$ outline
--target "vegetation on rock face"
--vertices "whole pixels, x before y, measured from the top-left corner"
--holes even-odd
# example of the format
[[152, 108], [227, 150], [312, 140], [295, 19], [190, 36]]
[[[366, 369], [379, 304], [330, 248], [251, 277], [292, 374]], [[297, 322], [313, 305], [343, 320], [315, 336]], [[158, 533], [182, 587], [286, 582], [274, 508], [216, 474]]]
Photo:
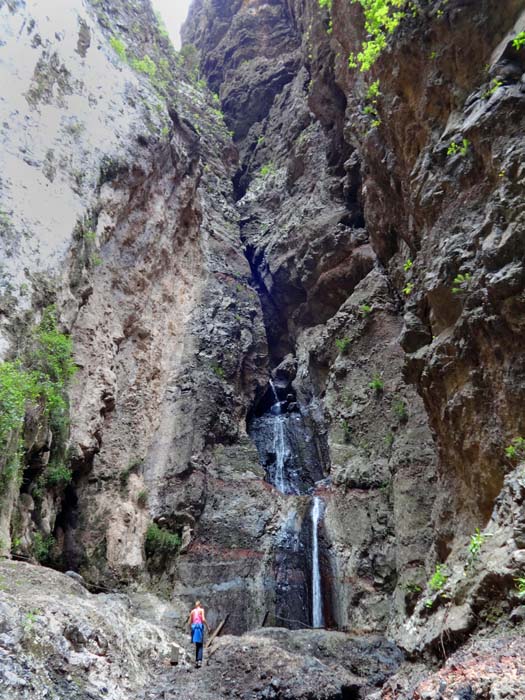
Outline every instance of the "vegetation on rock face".
[[126, 47], [122, 41], [116, 37], [111, 37], [110, 44], [117, 54], [122, 61], [127, 61]]
[[[442, 564], [437, 564], [434, 572], [428, 583], [428, 587], [432, 592], [441, 594], [441, 595], [449, 577], [450, 576], [446, 573]], [[432, 607], [433, 603], [433, 599], [429, 599], [425, 601], [425, 607]]]
[[471, 536], [468, 549], [471, 556], [475, 558], [478, 556], [485, 541], [486, 537], [480, 530], [479, 528], [476, 528], [475, 533]]
[[513, 439], [510, 445], [505, 448], [505, 453], [508, 458], [513, 460], [516, 459], [525, 459], [525, 439], [521, 436]]
[[328, 13], [329, 18], [329, 22], [327, 30], [330, 35], [333, 29], [332, 18], [332, 0], [318, 0], [319, 7], [322, 9], [326, 9]]
[[443, 565], [437, 564], [434, 573], [431, 578], [428, 585], [432, 591], [441, 591], [444, 587], [449, 576], [443, 571]]
[[463, 137], [461, 144], [454, 141], [451, 142], [447, 150], [447, 156], [451, 156], [455, 155], [466, 156], [469, 150], [470, 145], [470, 141]]
[[408, 4], [406, 0], [350, 0], [354, 4], [359, 3], [364, 11], [366, 33], [369, 38], [362, 43], [361, 52], [349, 54], [349, 67], [354, 68], [359, 67], [362, 72], [370, 69], [386, 46], [388, 36], [394, 32], [405, 15], [404, 9], [406, 9]]
[[51, 487], [56, 486], [61, 486], [66, 485], [71, 482], [72, 476], [72, 472], [69, 467], [60, 463], [55, 464], [50, 464], [46, 470], [45, 477], [46, 484]]
[[[55, 449], [59, 449], [67, 427], [67, 407], [66, 387], [77, 370], [72, 357], [72, 340], [58, 329], [55, 309], [52, 305], [45, 310], [41, 321], [31, 334], [26, 352], [17, 360], [0, 364], [0, 452], [10, 452], [2, 476], [1, 491], [5, 492], [7, 485], [20, 468], [22, 452], [21, 432], [27, 410], [32, 406], [42, 408], [55, 435]], [[69, 481], [70, 473], [64, 465], [57, 463], [49, 469], [47, 476], [55, 486], [59, 482]]]
[[381, 123], [377, 106], [380, 94], [381, 96], [379, 79], [369, 85], [366, 94], [366, 104], [363, 110], [364, 113], [372, 118], [371, 124], [372, 128], [380, 125]]
[[56, 543], [52, 535], [45, 537], [39, 532], [34, 535], [32, 548], [34, 556], [38, 562], [43, 563], [49, 559], [52, 547]]
[[384, 388], [384, 383], [380, 375], [378, 374], [374, 374], [373, 378], [369, 384], [369, 387], [378, 393], [382, 392]]
[[345, 338], [338, 338], [335, 340], [335, 344], [339, 352], [343, 355], [347, 354], [349, 348], [351, 344], [351, 339], [347, 337], [343, 337]]
[[39, 394], [36, 379], [33, 373], [24, 369], [19, 361], [5, 362], [0, 365], [0, 450], [5, 450], [10, 434], [15, 431], [19, 430], [22, 426], [28, 402], [35, 401]]
[[466, 273], [462, 274], [460, 273], [454, 278], [453, 282], [452, 293], [457, 294], [463, 292], [467, 290], [471, 279], [471, 273]]
[[525, 576], [523, 577], [518, 577], [514, 579], [516, 586], [516, 590], [519, 597], [525, 597]]
[[364, 304], [359, 307], [359, 312], [362, 316], [366, 317], [372, 312], [373, 308], [370, 304]]
[[272, 163], [267, 163], [262, 166], [259, 173], [261, 177], [266, 177], [275, 173], [276, 172], [276, 168], [274, 164]]
[[133, 69], [137, 71], [145, 74], [152, 78], [156, 75], [157, 67], [153, 60], [146, 54], [142, 59], [132, 59], [130, 64]]
[[146, 554], [150, 556], [157, 554], [173, 554], [177, 552], [181, 544], [181, 540], [179, 535], [168, 530], [160, 528], [156, 523], [151, 523], [148, 527], [146, 534], [145, 544]]
[[399, 400], [394, 404], [393, 409], [394, 412], [399, 421], [403, 423], [408, 420], [408, 412], [406, 404], [403, 400]]
[[514, 48], [519, 51], [524, 45], [525, 47], [525, 31], [522, 31], [515, 37], [512, 43]]

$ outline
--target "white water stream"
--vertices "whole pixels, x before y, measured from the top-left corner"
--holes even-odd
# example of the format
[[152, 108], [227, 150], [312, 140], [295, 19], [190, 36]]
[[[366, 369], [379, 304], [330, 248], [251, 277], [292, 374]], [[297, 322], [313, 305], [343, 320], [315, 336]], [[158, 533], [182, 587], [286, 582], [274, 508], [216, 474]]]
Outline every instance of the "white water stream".
[[274, 384], [270, 379], [270, 384], [276, 401], [272, 407], [275, 416], [274, 425], [274, 435], [273, 446], [276, 457], [275, 468], [275, 485], [280, 492], [285, 493], [289, 490], [287, 486], [287, 481], [285, 477], [285, 462], [287, 457], [284, 430], [284, 416], [281, 415], [281, 407]]
[[324, 621], [322, 604], [321, 583], [319, 554], [318, 531], [318, 527], [321, 514], [321, 500], [318, 496], [314, 496], [311, 513], [312, 527], [312, 613], [313, 627], [316, 628], [324, 627]]

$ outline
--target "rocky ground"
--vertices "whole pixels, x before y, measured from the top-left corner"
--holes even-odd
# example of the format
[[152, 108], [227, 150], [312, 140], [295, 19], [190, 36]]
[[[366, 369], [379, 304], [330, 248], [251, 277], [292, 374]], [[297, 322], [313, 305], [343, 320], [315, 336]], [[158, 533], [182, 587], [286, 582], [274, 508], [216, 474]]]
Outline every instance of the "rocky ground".
[[490, 639], [475, 639], [450, 657], [439, 671], [428, 677], [428, 670], [421, 665], [417, 669], [405, 670], [403, 674], [388, 681], [382, 691], [368, 697], [385, 700], [517, 700], [525, 696], [525, 653], [522, 633], [516, 636]]
[[188, 699], [192, 697], [261, 699], [280, 698], [304, 700], [315, 698], [323, 700], [358, 697], [357, 693], [379, 686], [400, 667], [403, 657], [395, 645], [380, 637], [353, 637], [337, 632], [266, 629], [244, 635], [219, 637], [205, 653], [205, 663], [201, 669], [194, 669], [188, 635], [170, 613], [170, 605], [149, 594], [91, 594], [81, 579], [25, 563], [4, 561], [0, 565], [0, 696], [6, 700], [40, 700], [44, 698], [59, 700], [93, 700], [103, 697], [112, 700]]
[[19, 562], [0, 562], [0, 697], [6, 700], [40, 700], [52, 698], [58, 700], [97, 700], [102, 697], [112, 700], [125, 700], [136, 697], [137, 689], [149, 684], [158, 661], [171, 658], [174, 647], [180, 652], [180, 664], [186, 664], [185, 650], [171, 640], [165, 630], [136, 616], [131, 601], [126, 595], [110, 594], [92, 594], [76, 579], [45, 568]]
[[[258, 700], [498, 700], [519, 700], [525, 690], [525, 652], [523, 646], [523, 615], [510, 635], [500, 622], [500, 632], [477, 635], [470, 643], [448, 657], [441, 669], [431, 676], [426, 665], [407, 661], [395, 644], [382, 637], [315, 630], [294, 631], [274, 628], [254, 630], [243, 635], [218, 637], [206, 651], [202, 669], [193, 667], [193, 649], [170, 604], [148, 593], [112, 594], [90, 593], [81, 579], [25, 563], [3, 561], [0, 566], [0, 697], [4, 700], [100, 700], [188, 700], [192, 698]], [[442, 652], [448, 640], [442, 639]]]

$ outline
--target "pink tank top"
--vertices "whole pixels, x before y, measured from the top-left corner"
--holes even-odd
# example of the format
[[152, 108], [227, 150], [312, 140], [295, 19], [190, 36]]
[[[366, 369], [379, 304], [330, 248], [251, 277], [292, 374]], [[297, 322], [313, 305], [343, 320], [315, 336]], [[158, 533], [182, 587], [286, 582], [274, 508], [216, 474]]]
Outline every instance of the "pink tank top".
[[198, 623], [202, 623], [203, 621], [203, 609], [201, 608], [194, 608], [191, 612], [191, 620], [193, 624]]

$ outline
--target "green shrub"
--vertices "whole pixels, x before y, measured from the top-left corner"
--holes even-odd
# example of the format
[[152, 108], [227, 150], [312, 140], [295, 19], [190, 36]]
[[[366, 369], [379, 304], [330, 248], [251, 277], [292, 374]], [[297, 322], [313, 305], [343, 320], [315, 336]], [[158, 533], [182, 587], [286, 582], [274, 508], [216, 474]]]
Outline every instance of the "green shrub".
[[51, 535], [44, 538], [40, 532], [36, 532], [33, 538], [32, 551], [34, 557], [39, 563], [43, 563], [49, 560], [52, 549], [55, 543], [55, 538]]
[[394, 413], [400, 422], [406, 422], [408, 419], [408, 412], [406, 404], [403, 400], [399, 400], [394, 403], [393, 408]]
[[470, 145], [470, 141], [464, 137], [460, 145], [454, 141], [451, 142], [447, 150], [447, 156], [451, 156], [459, 154], [461, 156], [466, 156], [469, 150]]
[[145, 545], [146, 555], [151, 556], [157, 554], [175, 554], [179, 549], [181, 542], [180, 536], [176, 533], [171, 532], [165, 529], [161, 529], [156, 523], [151, 523], [148, 527], [146, 534]]
[[405, 272], [408, 272], [413, 266], [413, 262], [411, 259], [407, 259], [404, 264], [403, 267]]
[[35, 330], [32, 344], [28, 352], [26, 362], [33, 370], [37, 379], [37, 386], [46, 403], [46, 410], [50, 413], [55, 411], [62, 412], [67, 408], [65, 389], [77, 370], [72, 357], [72, 341], [70, 337], [60, 332], [57, 325], [55, 306], [50, 306], [44, 312], [42, 320]]
[[524, 45], [525, 47], [525, 31], [522, 31], [515, 37], [512, 43], [514, 48], [519, 51]]
[[429, 581], [428, 586], [432, 591], [437, 592], [442, 591], [447, 581], [449, 576], [444, 572], [444, 568], [442, 564], [437, 564], [434, 573]]
[[147, 503], [148, 499], [148, 492], [146, 489], [142, 489], [137, 495], [137, 504], [141, 507], [145, 507]]
[[512, 440], [510, 445], [505, 448], [505, 455], [510, 459], [525, 459], [525, 439], [522, 437], [517, 437]]
[[121, 60], [126, 62], [127, 60], [126, 48], [123, 42], [118, 38], [113, 36], [110, 40], [110, 44], [117, 54]]
[[55, 308], [51, 306], [45, 310], [42, 320], [32, 333], [29, 346], [23, 358], [14, 362], [5, 362], [0, 364], [0, 449], [5, 449], [11, 434], [22, 428], [26, 410], [30, 403], [43, 402], [45, 410], [55, 426], [63, 425], [67, 406], [65, 389], [77, 370], [72, 358], [72, 340], [58, 330]]
[[20, 430], [23, 424], [26, 410], [28, 403], [35, 401], [40, 394], [36, 374], [24, 369], [19, 361], [0, 363], [0, 448], [2, 452], [7, 446], [10, 434], [14, 431]]
[[335, 340], [335, 344], [338, 350], [342, 355], [346, 355], [351, 344], [351, 339], [347, 337], [343, 337], [345, 338], [339, 338]]
[[157, 71], [157, 67], [153, 60], [146, 54], [142, 59], [133, 59], [130, 64], [133, 69], [137, 71], [145, 74], [152, 78], [154, 77]]
[[[430, 579], [428, 583], [428, 588], [435, 593], [439, 593], [442, 598], [448, 597], [443, 593], [443, 590], [449, 577], [448, 573], [445, 573], [443, 565], [437, 563], [434, 573]], [[433, 607], [434, 601], [433, 599], [427, 599], [425, 602], [425, 607], [429, 608]]]
[[72, 471], [69, 467], [62, 463], [58, 463], [54, 464], [49, 464], [45, 472], [45, 484], [50, 487], [59, 486], [65, 486], [71, 482], [72, 478]]
[[364, 304], [359, 307], [359, 312], [361, 316], [366, 317], [372, 312], [373, 308], [372, 306], [367, 304]]
[[406, 14], [401, 10], [406, 4], [406, 0], [350, 0], [354, 4], [359, 3], [364, 11], [366, 33], [368, 38], [363, 43], [361, 49], [357, 54], [351, 53], [348, 62], [349, 68], [355, 68], [359, 66], [360, 70], [364, 72], [370, 69], [386, 46], [388, 36], [394, 32]]
[[412, 282], [408, 282], [404, 288], [403, 289], [403, 293], [407, 296], [409, 296], [412, 292], [414, 288], [414, 284]]
[[457, 274], [453, 281], [452, 293], [456, 294], [467, 291], [468, 289], [471, 278], [471, 273], [465, 273], [463, 274]]
[[273, 163], [269, 163], [262, 166], [258, 174], [262, 177], [266, 177], [270, 175], [275, 174], [276, 170], [276, 168], [274, 164]]
[[378, 79], [369, 85], [366, 94], [366, 104], [363, 109], [363, 113], [373, 118], [371, 126], [374, 127], [378, 126], [381, 122], [377, 106], [378, 104], [378, 99], [380, 95], [380, 84]]
[[502, 81], [496, 78], [495, 78], [491, 80], [489, 88], [483, 93], [482, 98], [487, 99], [493, 95], [497, 90], [497, 89], [503, 85]]
[[485, 541], [486, 535], [482, 534], [479, 528], [476, 528], [475, 533], [471, 536], [468, 549], [471, 556], [475, 558], [478, 556]]
[[379, 374], [375, 374], [369, 384], [369, 387], [378, 393], [382, 392], [384, 388], [384, 383]]

